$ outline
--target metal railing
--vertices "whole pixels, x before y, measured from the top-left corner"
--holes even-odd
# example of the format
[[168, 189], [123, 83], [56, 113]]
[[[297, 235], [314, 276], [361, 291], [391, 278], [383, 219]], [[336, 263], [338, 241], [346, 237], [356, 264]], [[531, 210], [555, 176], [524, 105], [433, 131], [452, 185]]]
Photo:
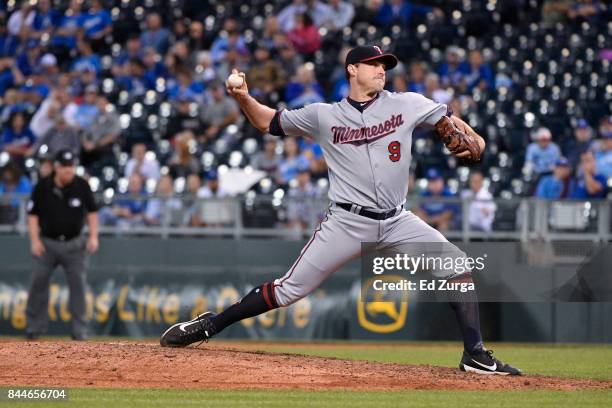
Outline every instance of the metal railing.
[[[102, 205], [99, 212], [101, 234], [121, 236], [132, 235], [159, 236], [163, 238], [174, 236], [213, 236], [239, 239], [246, 237], [277, 237], [297, 240], [309, 236], [326, 211], [330, 201], [324, 197], [295, 198], [286, 196], [281, 199], [272, 196], [261, 195], [254, 197], [213, 198], [181, 197], [147, 197], [116, 196]], [[491, 231], [480, 230], [470, 223], [469, 214], [472, 205], [479, 203], [470, 199], [450, 198], [409, 197], [405, 207], [412, 210], [435, 203], [444, 205], [453, 210], [453, 219], [448, 230], [443, 232], [448, 239], [466, 242], [474, 240], [551, 241], [612, 241], [611, 219], [610, 215], [612, 202], [608, 200], [594, 200], [586, 201], [572, 200], [554, 201], [531, 198], [497, 199], [490, 202], [495, 204], [495, 214]], [[23, 235], [27, 234], [27, 204], [29, 197], [22, 195], [0, 195], [0, 233], [11, 233]], [[130, 207], [140, 209], [136, 216], [127, 218], [115, 209]]]

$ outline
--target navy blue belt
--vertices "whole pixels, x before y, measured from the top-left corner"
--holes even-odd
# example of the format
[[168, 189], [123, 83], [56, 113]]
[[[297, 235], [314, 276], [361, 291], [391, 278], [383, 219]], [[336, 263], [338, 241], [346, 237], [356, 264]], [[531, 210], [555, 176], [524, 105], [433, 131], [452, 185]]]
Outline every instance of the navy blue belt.
[[393, 217], [401, 212], [403, 208], [403, 203], [399, 208], [395, 208], [391, 210], [384, 212], [378, 212], [370, 211], [356, 204], [346, 203], [336, 203], [337, 206], [345, 210], [353, 213], [359, 215], [376, 220], [384, 220]]

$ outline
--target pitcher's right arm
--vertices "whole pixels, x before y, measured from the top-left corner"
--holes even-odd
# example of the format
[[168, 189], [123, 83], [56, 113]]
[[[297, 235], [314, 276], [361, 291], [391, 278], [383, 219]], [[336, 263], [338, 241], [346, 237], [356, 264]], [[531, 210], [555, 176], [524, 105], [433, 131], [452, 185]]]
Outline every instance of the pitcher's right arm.
[[243, 84], [239, 87], [230, 87], [226, 80], [226, 87], [228, 94], [234, 98], [252, 125], [263, 133], [268, 133], [270, 124], [277, 111], [258, 102], [256, 99], [249, 95], [245, 74], [234, 69], [231, 73], [237, 74], [243, 78]]

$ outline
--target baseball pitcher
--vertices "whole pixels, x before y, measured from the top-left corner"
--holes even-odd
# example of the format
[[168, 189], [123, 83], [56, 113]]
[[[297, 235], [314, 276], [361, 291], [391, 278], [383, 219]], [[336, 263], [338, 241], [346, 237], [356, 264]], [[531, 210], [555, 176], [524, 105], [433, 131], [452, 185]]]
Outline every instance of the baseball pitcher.
[[[310, 138], [321, 145], [328, 166], [330, 185], [329, 194], [330, 204], [326, 216], [285, 275], [255, 288], [239, 301], [219, 314], [206, 312], [187, 322], [177, 323], [163, 333], [160, 339], [161, 346], [182, 347], [198, 341], [206, 341], [233, 323], [264, 313], [275, 308], [288, 306], [311, 293], [329, 276], [349, 261], [361, 256], [361, 242], [422, 243], [444, 243], [452, 247], [443, 235], [411, 212], [403, 209], [407, 194], [413, 129], [418, 126], [432, 126], [453, 155], [467, 160], [478, 161], [485, 147], [484, 140], [463, 121], [452, 115], [447, 106], [415, 93], [395, 93], [384, 90], [386, 70], [394, 68], [399, 62], [394, 55], [382, 52], [378, 46], [362, 46], [351, 49], [346, 58], [345, 69], [350, 86], [349, 97], [333, 104], [315, 103], [300, 109], [277, 111], [261, 104], [249, 95], [245, 74], [236, 72], [243, 80], [236, 86], [235, 78], [226, 83], [227, 91], [238, 103], [251, 124], [262, 132], [280, 136], [297, 136]], [[483, 374], [520, 375], [521, 371], [497, 359], [485, 348], [481, 337], [478, 305], [475, 290], [450, 298], [450, 304], [456, 314], [463, 335], [464, 351], [459, 366], [461, 370]], [[473, 282], [470, 271], [443, 277], [458, 282]]]

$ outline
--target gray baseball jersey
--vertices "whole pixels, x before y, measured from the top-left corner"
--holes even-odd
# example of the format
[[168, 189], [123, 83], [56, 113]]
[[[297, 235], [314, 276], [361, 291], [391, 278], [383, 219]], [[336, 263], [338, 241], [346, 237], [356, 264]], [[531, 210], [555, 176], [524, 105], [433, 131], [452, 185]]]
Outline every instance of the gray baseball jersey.
[[[330, 185], [329, 197], [332, 202], [325, 217], [292, 266], [283, 277], [275, 280], [273, 293], [278, 304], [284, 306], [294, 303], [318, 287], [321, 282], [347, 262], [361, 255], [361, 242], [376, 242], [400, 252], [416, 255], [414, 243], [447, 243], [446, 237], [409, 211], [402, 211], [385, 220], [374, 220], [338, 207], [335, 203], [353, 203], [379, 212], [400, 206], [406, 200], [411, 159], [412, 131], [419, 125], [434, 125], [447, 111], [446, 105], [436, 103], [419, 94], [411, 93], [394, 93], [383, 91], [361, 112], [345, 99], [338, 103], [330, 104], [319, 103], [309, 105], [301, 109], [281, 112], [278, 121], [284, 135], [312, 138], [321, 145], [329, 169]], [[449, 244], [453, 256], [465, 256], [460, 250]]]
[[411, 158], [412, 133], [415, 127], [424, 124], [433, 126], [447, 111], [447, 105], [437, 103], [419, 94], [413, 93], [393, 93], [383, 90], [372, 103], [361, 113], [345, 99], [335, 104], [315, 103], [298, 110], [282, 111], [279, 124], [286, 135], [311, 138], [321, 145], [329, 170], [330, 187], [329, 197], [333, 202], [350, 203], [376, 209], [391, 209], [405, 202], [408, 190], [408, 183]]

